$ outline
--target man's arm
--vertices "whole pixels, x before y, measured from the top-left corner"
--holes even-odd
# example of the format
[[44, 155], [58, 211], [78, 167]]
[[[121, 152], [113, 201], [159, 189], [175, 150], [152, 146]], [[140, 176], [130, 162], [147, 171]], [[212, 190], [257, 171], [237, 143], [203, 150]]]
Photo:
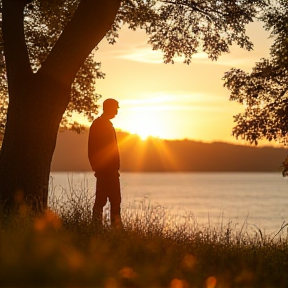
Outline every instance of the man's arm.
[[97, 146], [99, 142], [99, 132], [97, 128], [97, 126], [96, 119], [92, 124], [89, 131], [88, 146], [88, 156], [91, 167], [94, 172], [96, 167], [97, 161]]
[[105, 171], [105, 166], [109, 157], [110, 138], [109, 135], [109, 127], [106, 127], [105, 123], [100, 123], [102, 122], [97, 120], [92, 123], [89, 133], [88, 146], [88, 155], [90, 163], [92, 170], [96, 172], [97, 173], [101, 173], [104, 169]]

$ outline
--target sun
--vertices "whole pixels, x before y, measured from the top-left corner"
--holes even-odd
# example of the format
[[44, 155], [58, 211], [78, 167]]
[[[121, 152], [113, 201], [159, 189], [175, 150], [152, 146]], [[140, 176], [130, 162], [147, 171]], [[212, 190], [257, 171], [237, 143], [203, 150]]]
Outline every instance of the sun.
[[147, 113], [138, 113], [137, 117], [134, 118], [132, 123], [130, 123], [129, 131], [138, 135], [142, 140], [146, 140], [147, 138], [151, 136], [153, 137], [157, 137], [161, 138], [162, 133], [163, 135], [162, 123], [158, 117], [154, 114], [147, 115]]
[[136, 133], [141, 139], [142, 140], [144, 141], [147, 140], [148, 137], [151, 136], [149, 132], [143, 132], [145, 131], [141, 132], [137, 132], [136, 130]]
[[146, 139], [151, 136], [156, 137], [160, 137], [161, 133], [161, 131], [159, 123], [152, 123], [152, 121], [150, 120], [146, 120], [144, 121], [140, 121], [137, 123], [135, 123], [135, 128], [131, 130], [135, 130], [132, 132], [135, 133], [143, 140], [147, 140]]

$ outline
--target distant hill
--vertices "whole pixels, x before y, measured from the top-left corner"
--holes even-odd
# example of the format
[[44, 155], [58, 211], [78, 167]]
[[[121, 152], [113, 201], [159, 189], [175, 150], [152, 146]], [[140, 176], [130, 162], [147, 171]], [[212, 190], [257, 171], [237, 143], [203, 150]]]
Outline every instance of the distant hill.
[[[117, 132], [118, 139], [121, 157], [121, 171], [208, 171], [257, 171], [266, 172], [279, 171], [280, 166], [287, 154], [287, 150], [283, 148], [264, 147], [260, 147], [237, 145], [219, 142], [209, 143], [198, 142], [189, 140], [164, 140], [156, 138], [149, 138], [143, 142], [137, 135], [133, 135], [123, 132]], [[52, 171], [91, 171], [87, 155], [87, 150], [88, 132], [77, 134], [74, 132], [67, 131], [59, 133], [55, 152], [52, 163]]]

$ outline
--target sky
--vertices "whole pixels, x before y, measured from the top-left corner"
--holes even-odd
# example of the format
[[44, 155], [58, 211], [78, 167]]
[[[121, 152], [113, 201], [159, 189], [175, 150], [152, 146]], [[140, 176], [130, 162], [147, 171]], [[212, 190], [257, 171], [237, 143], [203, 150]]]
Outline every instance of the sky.
[[164, 64], [161, 51], [152, 51], [151, 46], [147, 44], [148, 37], [143, 30], [132, 31], [124, 27], [116, 44], [110, 46], [105, 39], [99, 45], [95, 58], [102, 63], [102, 70], [106, 75], [105, 80], [97, 80], [97, 93], [101, 93], [100, 106], [106, 98], [116, 98], [120, 104], [119, 114], [112, 121], [115, 128], [132, 133], [136, 133], [144, 139], [149, 135], [165, 139], [187, 139], [206, 142], [220, 141], [244, 144], [242, 140], [236, 140], [231, 134], [233, 124], [233, 115], [244, 111], [244, 107], [234, 102], [229, 101], [229, 91], [224, 87], [222, 78], [225, 72], [234, 66], [249, 72], [256, 62], [262, 58], [269, 56], [269, 48], [272, 42], [268, 32], [262, 28], [262, 23], [257, 22], [247, 26], [247, 32], [254, 44], [254, 50], [249, 52], [233, 45], [229, 54], [224, 54], [216, 61], [212, 61], [203, 53], [196, 54], [190, 65], [183, 64], [181, 59], [176, 59], [176, 64]]

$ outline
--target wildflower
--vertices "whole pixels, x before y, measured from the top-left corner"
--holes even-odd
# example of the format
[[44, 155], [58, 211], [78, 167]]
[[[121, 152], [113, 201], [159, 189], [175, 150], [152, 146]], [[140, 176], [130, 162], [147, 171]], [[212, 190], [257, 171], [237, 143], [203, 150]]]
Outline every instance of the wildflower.
[[185, 280], [175, 278], [171, 281], [170, 286], [170, 288], [188, 288], [189, 286], [188, 282]]
[[215, 288], [217, 283], [217, 279], [213, 276], [211, 276], [207, 278], [206, 281], [206, 288]]

